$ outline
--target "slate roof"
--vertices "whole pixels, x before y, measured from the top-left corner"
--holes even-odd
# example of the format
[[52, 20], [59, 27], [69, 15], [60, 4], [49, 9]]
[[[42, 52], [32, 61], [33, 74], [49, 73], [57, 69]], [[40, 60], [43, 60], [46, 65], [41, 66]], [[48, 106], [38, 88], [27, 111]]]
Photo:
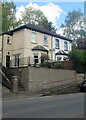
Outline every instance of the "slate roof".
[[42, 46], [39, 45], [33, 48], [32, 49], [32, 50], [43, 51], [47, 52], [49, 51]]
[[65, 51], [61, 50], [59, 51], [54, 55], [68, 55]]
[[13, 33], [22, 29], [28, 29], [42, 33], [56, 37], [66, 40], [71, 42], [73, 41], [63, 36], [57, 34], [46, 29], [45, 28], [34, 25], [30, 24], [26, 24], [26, 25], [21, 26], [15, 29], [8, 32], [2, 34], [6, 34], [13, 35]]

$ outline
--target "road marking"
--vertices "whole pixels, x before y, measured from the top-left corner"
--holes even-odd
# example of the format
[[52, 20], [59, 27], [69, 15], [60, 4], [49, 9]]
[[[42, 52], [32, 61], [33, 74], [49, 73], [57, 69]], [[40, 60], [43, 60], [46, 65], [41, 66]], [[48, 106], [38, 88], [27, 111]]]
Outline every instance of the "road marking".
[[2, 100], [2, 102], [6, 102], [15, 101], [22, 100], [35, 99], [40, 98], [38, 99], [42, 98], [41, 99], [48, 97], [53, 97], [51, 96], [46, 96], [40, 97], [42, 96], [35, 96], [37, 97], [26, 98], [28, 97], [24, 98], [19, 98], [18, 100], [18, 98], [14, 100]]
[[[4, 100], [2, 98], [2, 102], [6, 102], [15, 101], [22, 100], [35, 99], [39, 98], [40, 99], [41, 98], [42, 99], [47, 97], [48, 98], [52, 97], [55, 95], [51, 96], [53, 95], [49, 96], [41, 96], [31, 97], [27, 98], [29, 97], [19, 98], [20, 99], [16, 98], [17, 99]], [[84, 93], [73, 93], [75, 94], [71, 93], [73, 94], [68, 94], [56, 95], [55, 96], [64, 96], [69, 95], [67, 96], [71, 95], [69, 96], [74, 95], [78, 95], [79, 94], [84, 95]]]

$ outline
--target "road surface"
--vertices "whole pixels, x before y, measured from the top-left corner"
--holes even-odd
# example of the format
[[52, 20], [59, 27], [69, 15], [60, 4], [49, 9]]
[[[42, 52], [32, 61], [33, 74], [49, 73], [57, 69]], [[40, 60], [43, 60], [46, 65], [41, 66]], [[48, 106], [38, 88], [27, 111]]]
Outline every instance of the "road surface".
[[3, 101], [2, 108], [2, 112], [3, 118], [84, 118], [84, 93], [80, 93], [76, 94], [61, 95], [53, 96], [38, 97], [28, 98], [19, 99], [15, 100]]

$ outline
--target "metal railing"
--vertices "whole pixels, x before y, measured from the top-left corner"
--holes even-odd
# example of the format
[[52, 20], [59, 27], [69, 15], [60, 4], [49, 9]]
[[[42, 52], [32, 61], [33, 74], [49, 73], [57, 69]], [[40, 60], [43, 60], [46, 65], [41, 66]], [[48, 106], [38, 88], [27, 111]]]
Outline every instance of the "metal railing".
[[11, 75], [10, 77], [11, 72], [10, 75], [7, 69], [8, 68], [3, 67], [1, 63], [0, 62], [0, 66], [2, 66], [2, 68], [0, 70], [0, 78], [1, 76], [0, 80], [1, 78], [0, 83], [10, 89], [11, 89]]
[[14, 59], [10, 60], [10, 67], [14, 67], [27, 66], [30, 64], [30, 58], [28, 57], [24, 57], [26, 58], [21, 58], [17, 60]]
[[[41, 63], [42, 63], [42, 59], [40, 58], [33, 59], [35, 58], [33, 57], [23, 57], [25, 58], [21, 58], [17, 60], [14, 59], [10, 60], [10, 61], [9, 65], [10, 63], [9, 67], [20, 67], [24, 66], [37, 65]], [[46, 59], [45, 61], [47, 61]], [[49, 61], [49, 60], [48, 59], [48, 61]]]

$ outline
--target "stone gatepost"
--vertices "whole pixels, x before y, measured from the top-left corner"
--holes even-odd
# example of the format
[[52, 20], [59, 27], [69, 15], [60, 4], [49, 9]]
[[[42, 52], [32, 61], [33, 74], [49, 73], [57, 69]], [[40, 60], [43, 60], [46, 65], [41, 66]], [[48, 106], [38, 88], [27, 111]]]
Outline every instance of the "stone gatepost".
[[11, 79], [11, 91], [15, 93], [18, 92], [18, 85], [19, 77], [17, 76], [12, 76]]

